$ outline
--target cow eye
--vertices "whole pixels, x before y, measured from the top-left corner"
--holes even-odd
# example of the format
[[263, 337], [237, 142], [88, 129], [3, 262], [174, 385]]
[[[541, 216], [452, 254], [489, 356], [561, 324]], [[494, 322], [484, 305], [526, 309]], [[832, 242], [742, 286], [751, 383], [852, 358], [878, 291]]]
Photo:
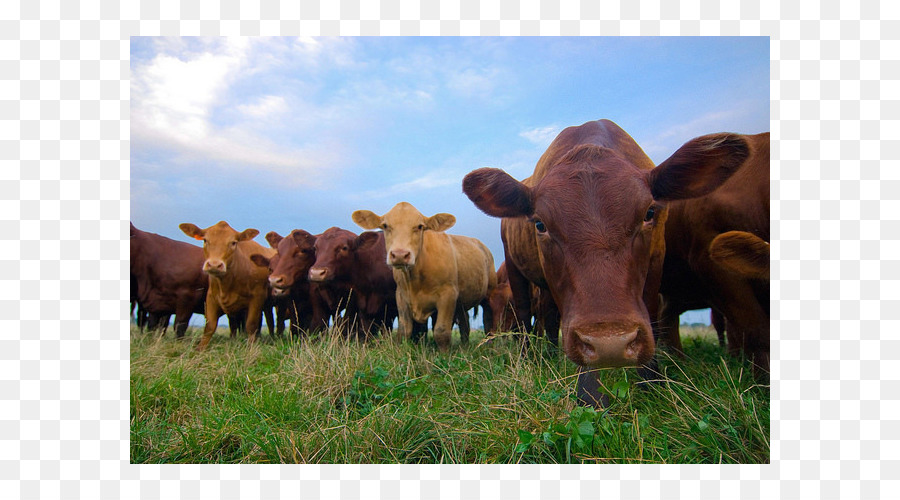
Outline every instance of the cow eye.
[[646, 213], [644, 217], [644, 221], [646, 222], [650, 222], [655, 217], [656, 213], [656, 207], [651, 206]]
[[535, 228], [539, 233], [546, 233], [547, 230], [545, 225], [542, 221], [538, 220], [536, 220], [535, 222], [534, 220]]
[[232, 241], [231, 243], [231, 247], [233, 248], [237, 246], [237, 241]]
[[417, 227], [418, 230], [421, 231], [423, 230], [425, 226], [423, 224], [419, 224]]

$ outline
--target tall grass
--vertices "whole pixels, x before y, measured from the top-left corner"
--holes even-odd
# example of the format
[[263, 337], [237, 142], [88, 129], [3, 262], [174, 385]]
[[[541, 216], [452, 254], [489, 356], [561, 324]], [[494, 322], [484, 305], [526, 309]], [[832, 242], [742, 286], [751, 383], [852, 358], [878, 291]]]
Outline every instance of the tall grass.
[[135, 463], [633, 463], [765, 463], [769, 461], [769, 389], [753, 382], [749, 365], [740, 359], [725, 359], [710, 330], [692, 328], [693, 335], [684, 340], [687, 359], [661, 358], [661, 368], [668, 382], [639, 385], [635, 370], [606, 370], [601, 377], [612, 401], [602, 412], [576, 406], [574, 394], [576, 367], [560, 352], [538, 338], [524, 355], [517, 336], [508, 335], [486, 341], [475, 331], [469, 346], [459, 346], [456, 332], [450, 352], [440, 353], [429, 340], [417, 345], [381, 338], [362, 344], [326, 334], [296, 343], [267, 337], [250, 347], [244, 338], [217, 334], [205, 353], [192, 350], [200, 331], [190, 329], [185, 341], [131, 330], [131, 461]]

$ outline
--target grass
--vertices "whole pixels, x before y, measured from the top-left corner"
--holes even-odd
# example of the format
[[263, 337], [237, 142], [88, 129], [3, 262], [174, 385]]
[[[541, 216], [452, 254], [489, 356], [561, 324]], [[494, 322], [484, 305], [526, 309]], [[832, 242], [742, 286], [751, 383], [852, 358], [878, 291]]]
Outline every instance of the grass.
[[669, 382], [636, 386], [636, 370], [606, 370], [601, 378], [612, 399], [609, 408], [599, 411], [575, 405], [576, 366], [539, 338], [524, 356], [515, 336], [502, 336], [484, 343], [480, 332], [473, 332], [471, 345], [460, 347], [456, 332], [450, 353], [438, 353], [430, 339], [419, 346], [380, 338], [363, 345], [327, 335], [297, 343], [266, 337], [249, 348], [245, 338], [217, 334], [205, 353], [192, 351], [200, 332], [189, 328], [186, 341], [131, 330], [130, 459], [137, 463], [769, 463], [769, 387], [755, 384], [747, 362], [726, 357], [710, 328], [682, 327], [686, 359], [672, 359], [661, 353], [661, 367]]

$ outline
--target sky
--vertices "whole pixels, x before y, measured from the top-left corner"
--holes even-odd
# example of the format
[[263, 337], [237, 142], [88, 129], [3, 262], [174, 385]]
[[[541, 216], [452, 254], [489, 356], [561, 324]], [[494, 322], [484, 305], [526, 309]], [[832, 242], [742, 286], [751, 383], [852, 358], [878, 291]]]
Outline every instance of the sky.
[[[297, 228], [317, 234], [334, 225], [359, 233], [349, 214], [363, 208], [382, 214], [402, 200], [411, 203], [427, 216], [443, 211], [456, 216], [456, 225], [447, 232], [479, 238], [490, 248], [497, 266], [504, 260], [498, 220], [481, 213], [461, 191], [462, 177], [478, 167], [498, 167], [519, 180], [530, 176], [539, 157], [563, 128], [602, 118], [611, 119], [631, 135], [655, 163], [662, 162], [690, 138], [717, 132], [759, 133], [770, 130], [769, 45], [768, 37], [439, 37], [205, 38], [131, 37], [131, 221], [140, 229], [195, 244], [177, 226], [186, 221], [205, 228], [223, 219], [236, 229], [257, 228], [260, 245], [269, 230], [284, 235]], [[708, 311], [684, 314], [682, 322], [708, 322]]]

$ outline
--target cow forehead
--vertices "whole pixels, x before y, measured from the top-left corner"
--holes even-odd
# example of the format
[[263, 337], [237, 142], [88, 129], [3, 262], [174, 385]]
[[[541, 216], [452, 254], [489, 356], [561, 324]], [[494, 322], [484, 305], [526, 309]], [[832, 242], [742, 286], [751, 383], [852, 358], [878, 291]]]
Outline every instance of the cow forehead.
[[322, 249], [350, 242], [358, 236], [350, 231], [338, 228], [330, 228], [321, 234], [317, 239], [315, 245], [317, 249], [322, 248]]
[[389, 226], [396, 227], [412, 227], [424, 223], [425, 219], [424, 215], [419, 212], [415, 207], [410, 204], [405, 202], [401, 202], [394, 207], [382, 217]]
[[225, 221], [221, 221], [205, 230], [204, 231], [205, 238], [210, 242], [217, 242], [226, 241], [230, 239], [234, 239], [239, 233], [228, 225]]
[[628, 162], [616, 157], [609, 157], [603, 161], [586, 163], [566, 163], [557, 166], [538, 182], [534, 189], [534, 200], [535, 212], [545, 216], [559, 212], [559, 216], [564, 218], [601, 216], [607, 218], [625, 217], [630, 220], [638, 211], [646, 210], [653, 200], [646, 173]]

